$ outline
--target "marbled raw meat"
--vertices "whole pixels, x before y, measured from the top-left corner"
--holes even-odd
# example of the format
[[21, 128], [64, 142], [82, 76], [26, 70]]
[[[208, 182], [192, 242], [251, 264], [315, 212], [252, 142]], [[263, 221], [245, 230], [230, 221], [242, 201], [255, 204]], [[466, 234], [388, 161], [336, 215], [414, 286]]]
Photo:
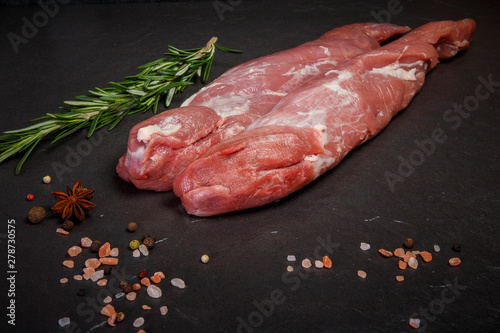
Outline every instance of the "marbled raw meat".
[[182, 169], [212, 146], [243, 131], [254, 120], [267, 113], [288, 93], [314, 77], [321, 76], [334, 66], [359, 54], [379, 47], [379, 43], [394, 35], [406, 32], [409, 28], [388, 24], [362, 23], [349, 25], [331, 30], [318, 39], [301, 45], [295, 48], [256, 59], [237, 66], [227, 72], [187, 100], [181, 107], [157, 115], [133, 127], [129, 136], [127, 153], [121, 158], [117, 167], [117, 173], [122, 179], [132, 182], [137, 188], [161, 191], [171, 190], [174, 178]]
[[259, 206], [278, 200], [304, 186], [335, 166], [354, 148], [378, 134], [398, 112], [406, 107], [413, 97], [422, 87], [426, 74], [434, 68], [439, 60], [454, 56], [457, 52], [468, 48], [470, 39], [475, 29], [475, 22], [469, 18], [458, 22], [446, 21], [429, 23], [380, 48], [360, 55], [332, 69], [322, 78], [317, 79], [291, 92], [275, 106], [271, 112], [255, 121], [246, 131], [213, 147], [204, 155], [188, 166], [175, 180], [174, 191], [181, 199], [187, 212], [195, 215], [208, 216]]

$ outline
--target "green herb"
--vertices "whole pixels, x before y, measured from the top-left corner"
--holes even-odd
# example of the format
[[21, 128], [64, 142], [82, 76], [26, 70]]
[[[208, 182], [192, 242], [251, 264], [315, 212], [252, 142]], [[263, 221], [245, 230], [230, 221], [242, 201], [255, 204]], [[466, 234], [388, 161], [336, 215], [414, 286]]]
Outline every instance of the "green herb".
[[65, 101], [64, 111], [57, 113], [48, 113], [44, 116], [31, 120], [39, 123], [17, 130], [5, 131], [0, 137], [0, 163], [7, 159], [20, 153], [25, 152], [15, 170], [15, 175], [19, 174], [21, 168], [32, 151], [44, 137], [52, 133], [56, 136], [51, 143], [53, 143], [83, 128], [89, 128], [87, 137], [91, 136], [95, 130], [108, 125], [110, 131], [127, 115], [146, 111], [152, 108], [155, 115], [160, 101], [163, 97], [167, 108], [170, 104], [175, 93], [181, 92], [199, 76], [204, 83], [208, 78], [216, 48], [224, 52], [237, 53], [242, 51], [229, 49], [216, 44], [217, 38], [213, 37], [204, 48], [182, 50], [169, 45], [165, 57], [138, 67], [143, 70], [137, 75], [126, 77], [124, 83], [108, 82], [109, 87], [90, 90], [88, 95], [77, 96], [75, 101]]

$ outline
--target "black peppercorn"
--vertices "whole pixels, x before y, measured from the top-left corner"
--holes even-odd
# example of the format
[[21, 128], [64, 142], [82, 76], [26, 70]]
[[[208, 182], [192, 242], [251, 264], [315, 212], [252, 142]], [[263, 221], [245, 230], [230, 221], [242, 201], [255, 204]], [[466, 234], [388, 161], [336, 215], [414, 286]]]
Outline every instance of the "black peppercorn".
[[151, 237], [147, 237], [143, 240], [143, 244], [149, 249], [152, 249], [153, 248], [155, 244], [155, 240]]
[[80, 290], [79, 288], [77, 295], [80, 296], [85, 296], [86, 294], [86, 290], [82, 288]]
[[98, 240], [94, 240], [91, 245], [90, 249], [94, 252], [98, 252], [101, 246], [102, 246], [102, 242]]
[[67, 220], [62, 224], [62, 228], [67, 231], [69, 231], [73, 229], [74, 225], [73, 221]]
[[130, 285], [128, 285], [123, 288], [124, 292], [128, 294], [129, 293], [133, 291], [133, 287]]
[[127, 227], [127, 230], [130, 232], [135, 232], [137, 229], [138, 228], [137, 223], [133, 222], [130, 222]]
[[409, 238], [406, 238], [404, 242], [404, 246], [409, 249], [413, 248], [414, 244], [414, 243], [413, 239]]
[[120, 283], [120, 287], [123, 289], [129, 284], [125, 281], [121, 281]]
[[149, 237], [151, 237], [147, 234], [143, 234], [141, 238], [141, 241], [145, 241], [143, 240], [147, 238]]
[[104, 274], [106, 275], [109, 275], [111, 273], [112, 269], [112, 267], [110, 266], [106, 266], [104, 270]]
[[453, 245], [452, 250], [456, 252], [460, 252], [462, 248], [461, 244], [456, 243], [456, 244]]

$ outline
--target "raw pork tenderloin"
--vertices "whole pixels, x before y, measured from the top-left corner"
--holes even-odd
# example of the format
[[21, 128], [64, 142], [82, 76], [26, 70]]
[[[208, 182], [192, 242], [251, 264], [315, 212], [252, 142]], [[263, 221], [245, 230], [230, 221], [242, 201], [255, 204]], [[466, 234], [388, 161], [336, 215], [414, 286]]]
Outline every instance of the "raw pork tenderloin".
[[118, 161], [117, 172], [122, 179], [132, 182], [137, 188], [161, 191], [171, 190], [174, 179], [189, 163], [204, 153], [210, 147], [241, 132], [253, 121], [269, 112], [283, 97], [312, 78], [322, 76], [336, 65], [364, 52], [380, 47], [379, 43], [394, 35], [406, 32], [410, 28], [387, 24], [364, 23], [344, 26], [329, 31], [316, 40], [306, 43], [294, 48], [250, 61], [233, 68], [191, 97], [181, 107], [161, 113], [133, 127], [129, 136], [127, 153]]
[[468, 48], [470, 39], [475, 29], [475, 22], [469, 18], [458, 22], [446, 21], [429, 23], [380, 48], [360, 55], [332, 69], [322, 78], [317, 79], [293, 91], [280, 101], [271, 112], [257, 120], [244, 132], [213, 147], [203, 156], [192, 163], [175, 179], [174, 193], [180, 197], [187, 212], [201, 216], [209, 216], [264, 205], [277, 200], [304, 186], [338, 164], [351, 150], [379, 133], [399, 111], [405, 108], [424, 83], [425, 76], [440, 60], [454, 56], [457, 52]]

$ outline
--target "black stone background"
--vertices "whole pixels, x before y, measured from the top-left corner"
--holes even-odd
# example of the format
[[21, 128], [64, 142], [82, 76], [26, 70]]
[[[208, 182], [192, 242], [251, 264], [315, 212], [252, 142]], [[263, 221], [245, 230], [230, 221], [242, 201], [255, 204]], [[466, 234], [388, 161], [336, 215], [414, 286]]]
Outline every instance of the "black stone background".
[[[133, 4], [63, 4], [16, 53], [8, 39], [8, 33], [22, 34], [23, 25], [43, 10], [41, 5], [0, 7], [0, 70], [1, 131], [24, 127], [30, 119], [58, 110], [63, 101], [137, 72], [136, 66], [161, 57], [169, 44], [182, 48], [201, 47], [214, 35], [223, 46], [244, 50], [242, 55], [217, 53], [210, 80], [239, 63], [308, 41], [335, 27], [355, 22], [384, 21], [416, 27], [433, 20], [475, 18], [478, 26], [469, 50], [437, 66], [428, 76], [424, 88], [378, 137], [351, 152], [340, 165], [297, 193], [265, 207], [209, 218], [187, 216], [175, 194], [140, 191], [115, 176], [116, 161], [125, 152], [129, 130], [137, 123], [151, 116], [151, 111], [127, 117], [110, 133], [101, 129], [89, 146], [85, 130], [55, 145], [45, 140], [27, 161], [18, 177], [12, 173], [20, 157], [1, 163], [0, 238], [1, 332], [138, 332], [131, 326], [134, 319], [143, 315], [145, 332], [412, 332], [407, 320], [414, 314], [423, 320], [420, 332], [498, 332], [499, 314], [499, 155], [498, 107], [500, 100], [499, 42], [499, 3], [495, 1], [340, 0], [336, 1], [222, 1], [172, 2]], [[85, 236], [107, 242], [120, 249], [120, 262], [106, 287], [72, 279], [92, 254], [86, 250], [76, 258], [74, 270], [61, 266], [67, 250]], [[91, 306], [115, 291], [119, 279], [134, 281], [138, 270], [163, 271], [168, 278], [159, 284], [164, 296], [154, 301], [142, 289], [134, 303], [121, 298], [111, 303], [127, 317], [115, 328], [95, 327], [106, 319]], [[49, 210], [54, 201], [49, 193], [63, 190], [80, 179], [87, 188], [95, 188], [96, 209], [67, 236], [54, 233], [60, 222]], [[430, 139], [433, 131], [440, 128], [447, 137], [391, 192], [385, 173], [398, 174], [399, 158], [417, 157], [418, 143]], [[415, 240], [415, 249], [432, 251], [434, 261], [400, 273], [396, 258], [381, 258], [376, 249], [394, 250], [409, 236]], [[473, 100], [477, 89], [486, 94], [478, 78], [490, 78], [498, 84], [467, 118], [446, 118], [447, 110]], [[331, 270], [298, 270], [286, 276], [287, 254], [295, 254], [299, 260], [329, 254], [334, 264]], [[8, 296], [7, 237], [9, 220], [15, 220], [15, 297]], [[151, 233], [162, 239], [147, 257], [133, 258], [127, 244], [142, 233]], [[36, 226], [26, 223], [27, 211], [36, 204], [48, 209], [46, 220]], [[174, 98], [173, 108], [203, 86], [199, 82]], [[15, 299], [16, 326], [7, 324], [9, 299]], [[184, 279], [188, 288], [177, 290], [168, 283], [175, 276]], [[136, 234], [126, 233], [125, 226], [135, 220], [140, 226]], [[73, 324], [63, 329], [58, 326], [58, 319], [68, 315]], [[458, 255], [463, 264], [453, 268], [447, 265], [448, 259]], [[54, 165], [68, 165], [71, 170], [57, 174]], [[372, 249], [366, 252], [359, 250], [360, 242], [370, 242]], [[212, 258], [206, 266], [198, 260], [204, 252]], [[450, 250], [455, 242], [464, 246], [460, 254]], [[41, 178], [49, 173], [54, 181], [42, 185]], [[165, 317], [158, 312], [161, 304], [170, 307]], [[359, 268], [368, 273], [365, 281], [356, 276]], [[77, 297], [79, 288], [87, 288], [87, 297]], [[397, 284], [395, 276], [402, 273], [406, 280]], [[35, 201], [25, 201], [27, 193], [35, 194]], [[434, 243], [442, 246], [439, 254], [432, 250]], [[70, 277], [69, 283], [60, 285], [59, 278]], [[152, 311], [142, 311], [141, 304], [151, 305]]]

